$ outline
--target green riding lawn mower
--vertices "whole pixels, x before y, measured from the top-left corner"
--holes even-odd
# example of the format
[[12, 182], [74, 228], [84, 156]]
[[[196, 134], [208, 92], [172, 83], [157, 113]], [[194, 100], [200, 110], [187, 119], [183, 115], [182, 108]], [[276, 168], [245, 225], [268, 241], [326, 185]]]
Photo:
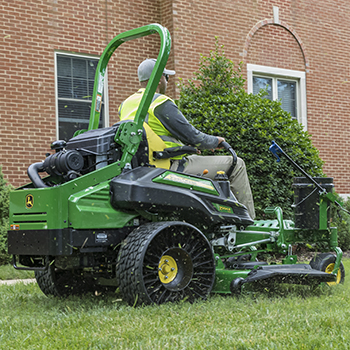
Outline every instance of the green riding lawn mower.
[[[329, 204], [336, 203], [332, 190], [332, 178], [313, 179], [309, 176], [275, 143], [269, 148], [279, 160], [279, 155], [283, 155], [305, 174], [295, 180], [295, 221], [284, 220], [281, 208], [267, 208], [265, 212], [275, 219], [253, 221], [244, 205], [238, 202], [230, 190], [227, 176], [221, 173], [213, 180], [169, 170], [169, 160], [179, 149], [153, 149], [148, 143], [151, 131], [144, 120], [167, 61], [171, 45], [169, 31], [158, 24], [151, 24], [118, 35], [109, 44], [101, 56], [97, 68], [88, 130], [80, 130], [67, 142], [57, 141], [52, 144], [53, 153], [42, 162], [33, 164], [27, 169], [31, 183], [12, 192], [10, 198], [10, 229], [8, 233], [8, 252], [13, 255], [14, 268], [34, 270], [38, 285], [46, 295], [63, 296], [118, 288], [123, 299], [131, 305], [149, 304], [204, 299], [211, 293], [238, 294], [250, 285], [268, 285], [275, 282], [307, 285], [336, 284], [343, 282], [345, 273], [342, 261], [342, 250], [338, 247], [337, 228], [330, 226]], [[155, 33], [159, 34], [161, 43], [157, 61], [134, 120], [120, 122], [111, 127], [98, 129], [103, 88], [108, 60], [121, 43]], [[309, 264], [297, 264], [297, 256], [293, 254], [293, 246], [299, 243], [317, 243], [323, 242], [324, 253], [318, 253]], [[259, 260], [258, 256], [283, 256], [279, 264]], [[235, 151], [225, 142], [224, 147], [232, 154], [233, 166], [236, 158]], [[180, 153], [191, 153], [192, 149], [186, 146]], [[39, 173], [49, 174], [42, 178]]]

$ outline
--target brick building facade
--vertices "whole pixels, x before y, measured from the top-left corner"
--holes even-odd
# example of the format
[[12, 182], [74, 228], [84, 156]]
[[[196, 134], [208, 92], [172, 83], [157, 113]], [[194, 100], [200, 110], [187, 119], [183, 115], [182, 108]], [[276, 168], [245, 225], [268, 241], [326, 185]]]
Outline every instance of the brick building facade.
[[[2, 99], [0, 137], [0, 161], [4, 175], [13, 185], [17, 186], [27, 182], [26, 169], [32, 163], [42, 160], [49, 149], [50, 143], [58, 137], [58, 132], [57, 57], [89, 57], [97, 59], [109, 41], [118, 33], [147, 24], [156, 22], [168, 27], [172, 37], [172, 48], [167, 67], [176, 70], [178, 78], [188, 79], [198, 69], [199, 54], [207, 54], [214, 46], [214, 37], [218, 36], [225, 49], [226, 56], [234, 62], [243, 62], [243, 73], [247, 81], [247, 91], [254, 91], [254, 77], [270, 80], [272, 90], [285, 83], [289, 90], [295, 92], [294, 108], [298, 119], [308, 130], [325, 163], [324, 170], [327, 175], [333, 177], [337, 192], [344, 195], [350, 195], [350, 139], [349, 116], [350, 68], [348, 51], [350, 4], [345, 0], [335, 2], [323, 0], [219, 0], [77, 0], [73, 2], [62, 0], [0, 0], [0, 30], [2, 42], [0, 49], [0, 77], [3, 90]], [[105, 97], [106, 124], [111, 125], [117, 121], [117, 109], [121, 101], [135, 91], [138, 86], [136, 71], [139, 62], [148, 57], [156, 57], [159, 42], [156, 35], [123, 44], [114, 54], [108, 68], [108, 92]], [[175, 99], [179, 95], [173, 77], [169, 83], [168, 94]]]

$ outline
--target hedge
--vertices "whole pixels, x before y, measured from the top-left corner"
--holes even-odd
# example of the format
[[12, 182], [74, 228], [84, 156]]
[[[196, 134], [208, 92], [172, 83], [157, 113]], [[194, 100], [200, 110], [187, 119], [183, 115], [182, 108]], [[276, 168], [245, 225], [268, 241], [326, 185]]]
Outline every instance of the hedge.
[[216, 39], [215, 50], [210, 52], [208, 57], [201, 55], [199, 70], [194, 75], [194, 79], [187, 82], [180, 81], [180, 97], [178, 104], [185, 117], [198, 129], [209, 134], [225, 137], [226, 141], [233, 146], [238, 155], [245, 161], [255, 203], [257, 218], [265, 217], [264, 209], [269, 206], [279, 206], [283, 209], [285, 218], [292, 218], [293, 214], [291, 206], [293, 202], [293, 192], [292, 185], [294, 176], [303, 176], [291, 166], [284, 158], [278, 163], [273, 155], [268, 150], [273, 141], [277, 142], [288, 155], [312, 176], [324, 176], [322, 169], [323, 163], [319, 156], [319, 152], [312, 144], [311, 138], [307, 131], [303, 131], [303, 126], [293, 119], [290, 114], [283, 110], [279, 101], [272, 101], [264, 97], [267, 92], [263, 91], [257, 95], [249, 94], [244, 90], [244, 80], [241, 73], [241, 63], [237, 67], [225, 56], [223, 48]]

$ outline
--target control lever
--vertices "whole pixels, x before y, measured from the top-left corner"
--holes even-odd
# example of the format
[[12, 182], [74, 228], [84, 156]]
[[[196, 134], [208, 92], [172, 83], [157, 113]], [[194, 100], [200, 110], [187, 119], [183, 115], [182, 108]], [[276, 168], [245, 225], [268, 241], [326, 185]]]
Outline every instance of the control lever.
[[227, 172], [227, 174], [228, 180], [232, 174], [233, 171], [237, 163], [237, 155], [236, 153], [230, 145], [225, 141], [224, 141], [219, 144], [220, 148], [224, 148], [226, 150], [232, 155], [233, 159], [232, 163], [230, 167]]

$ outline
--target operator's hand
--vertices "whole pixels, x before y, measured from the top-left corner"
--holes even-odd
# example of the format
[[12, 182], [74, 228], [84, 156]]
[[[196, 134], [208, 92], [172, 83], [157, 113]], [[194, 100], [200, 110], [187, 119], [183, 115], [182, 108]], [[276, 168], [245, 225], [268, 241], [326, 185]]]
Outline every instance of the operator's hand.
[[[225, 142], [225, 139], [222, 137], [217, 136], [218, 142], [218, 147], [217, 145], [216, 149], [220, 149], [221, 148], [220, 145], [222, 142]], [[213, 152], [216, 150], [212, 149], [210, 150]]]
[[217, 137], [218, 139], [218, 148], [220, 148], [220, 144], [223, 142], [225, 142], [225, 139], [222, 137]]

